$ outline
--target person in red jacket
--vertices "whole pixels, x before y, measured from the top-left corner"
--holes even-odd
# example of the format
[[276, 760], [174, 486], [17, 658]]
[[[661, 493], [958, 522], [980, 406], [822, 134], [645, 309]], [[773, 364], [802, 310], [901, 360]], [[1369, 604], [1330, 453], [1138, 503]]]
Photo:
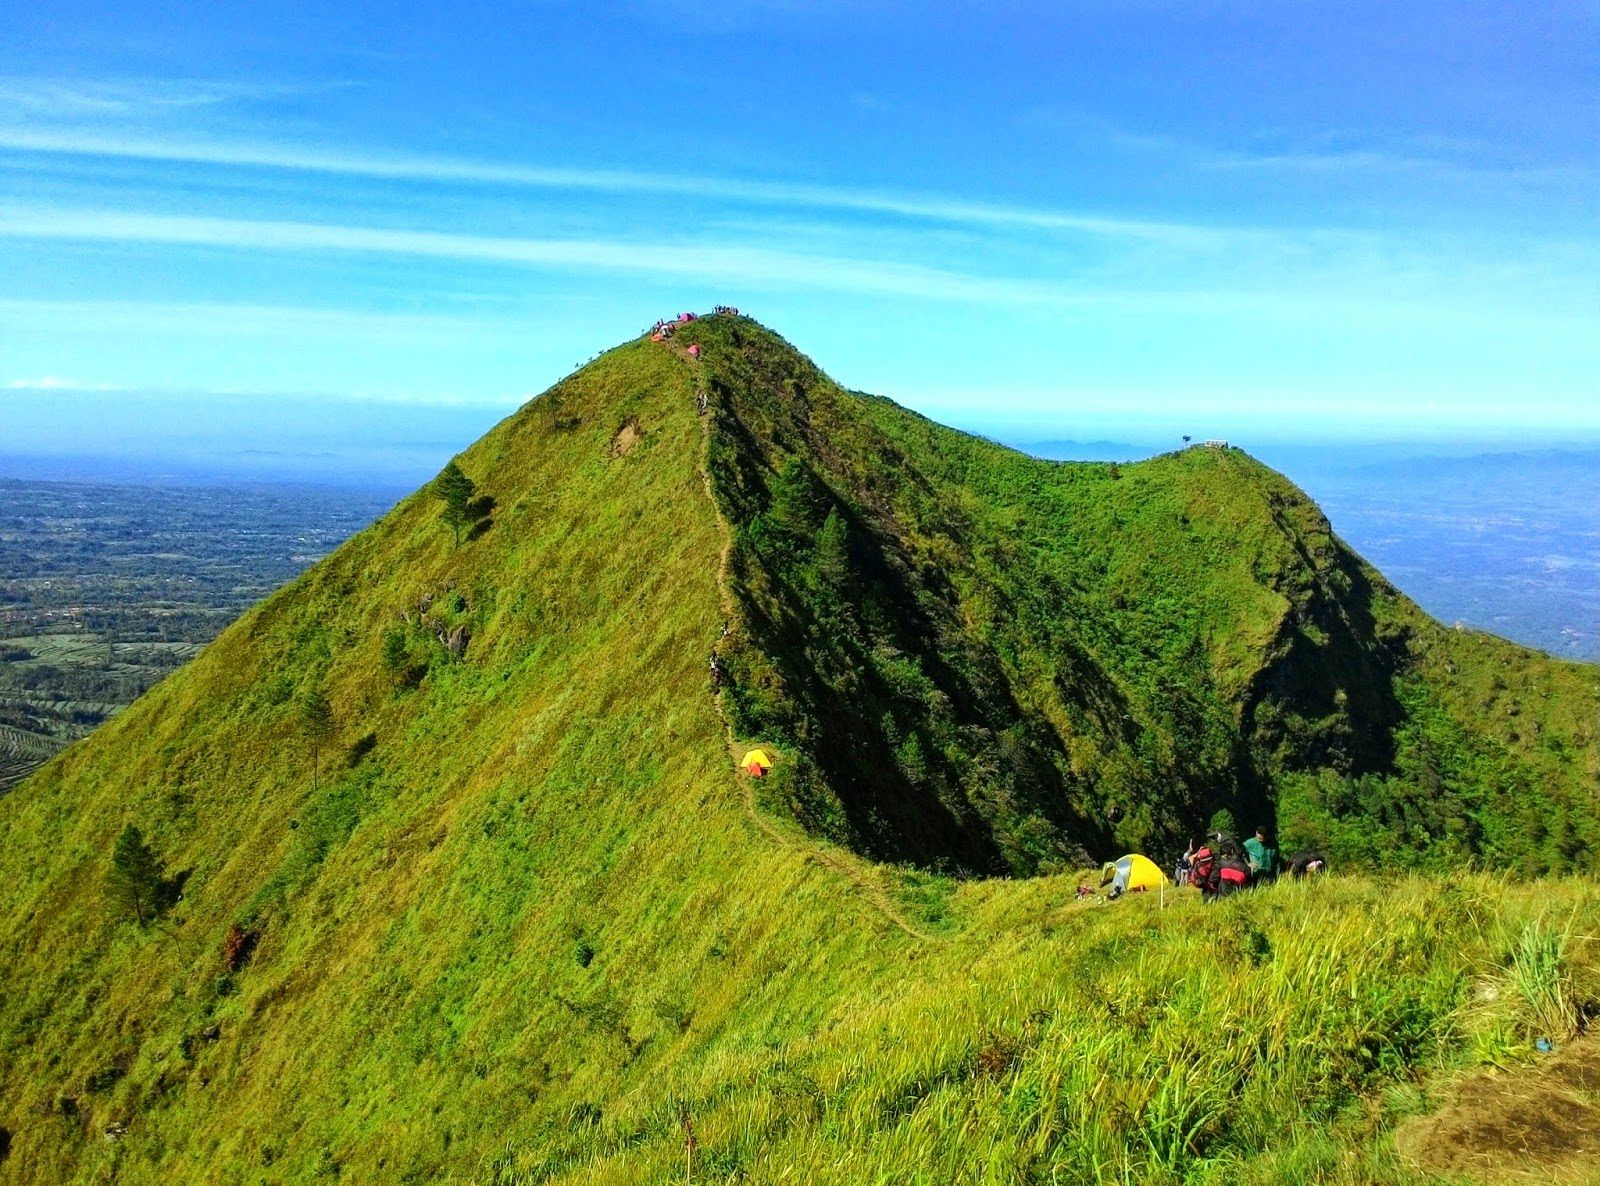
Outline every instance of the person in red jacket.
[[1250, 871], [1241, 848], [1232, 838], [1219, 831], [1211, 836], [1208, 843], [1195, 853], [1191, 861], [1191, 882], [1200, 889], [1204, 900], [1208, 901], [1231, 894], [1247, 887], [1250, 880]]

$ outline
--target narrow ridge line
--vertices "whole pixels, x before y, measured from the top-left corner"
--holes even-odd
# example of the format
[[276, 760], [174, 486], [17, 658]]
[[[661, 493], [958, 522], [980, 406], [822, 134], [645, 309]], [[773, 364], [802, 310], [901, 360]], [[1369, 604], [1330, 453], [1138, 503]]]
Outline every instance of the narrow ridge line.
[[[807, 860], [822, 864], [845, 878], [887, 921], [910, 937], [926, 943], [943, 943], [947, 938], [931, 934], [918, 927], [897, 910], [886, 893], [853, 863], [818, 846], [803, 846], [761, 813], [751, 780], [743, 777], [740, 782], [740, 801], [744, 814], [758, 831], [779, 846], [798, 852]], [[733, 531], [717, 500], [709, 469], [709, 454], [711, 441], [712, 409], [696, 413], [701, 428], [700, 475], [722, 537], [716, 576], [719, 600], [725, 621], [732, 622], [738, 618], [737, 603], [731, 591], [730, 574]], [[736, 749], [737, 742], [728, 713], [724, 710], [723, 693], [720, 689], [715, 695], [730, 754]], [[674, 344], [673, 348], [693, 370], [694, 362]]]

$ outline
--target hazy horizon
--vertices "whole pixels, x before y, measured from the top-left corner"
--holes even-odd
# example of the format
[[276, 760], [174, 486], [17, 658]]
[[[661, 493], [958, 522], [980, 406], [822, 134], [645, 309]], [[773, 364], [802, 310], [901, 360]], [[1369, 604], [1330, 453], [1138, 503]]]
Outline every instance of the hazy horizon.
[[[1600, 656], [1600, 481], [1600, 445], [1528, 440], [1515, 452], [1507, 440], [1414, 439], [1379, 441], [1288, 439], [1235, 442], [1300, 485], [1327, 513], [1335, 531], [1429, 612], [1446, 623], [1462, 622], [1559, 655], [1593, 661]], [[337, 426], [317, 418], [242, 449], [233, 449], [226, 422], [189, 436], [194, 451], [153, 457], [136, 453], [144, 438], [131, 438], [122, 456], [86, 456], [58, 437], [55, 455], [20, 456], [0, 445], [0, 479], [131, 485], [228, 487], [281, 486], [312, 487], [401, 498], [425, 482], [454, 454], [501, 416], [501, 409], [411, 409], [412, 417], [394, 417], [394, 406], [368, 402], [364, 424]], [[994, 438], [1038, 456], [1065, 460], [1132, 461], [1177, 447], [1182, 441], [1021, 440]]]
[[[843, 383], [890, 395], [942, 421], [1006, 437], [1174, 438], [1273, 434], [1600, 434], [1600, 265], [1592, 58], [1594, 6], [1307, 4], [1291, 6], [994, 5], [554, 4], [493, 15], [414, 8], [229, 10], [72, 2], [16, 9], [0, 60], [0, 440], [16, 434], [17, 403], [74, 390], [114, 392], [158, 422], [163, 401], [186, 391], [247, 434], [298, 414], [301, 400], [510, 407], [661, 314], [731, 302], [771, 324]], [[119, 431], [115, 421], [83, 428], [83, 447]], [[249, 393], [256, 418], [236, 416], [226, 393]]]
[[[136, 481], [154, 474], [208, 478], [415, 487], [524, 402], [440, 403], [298, 394], [180, 393], [131, 400], [126, 392], [55, 389], [0, 391], [0, 476], [117, 475]], [[1021, 423], [987, 420], [977, 411], [958, 417], [919, 407], [916, 398], [890, 397], [945, 424], [1039, 456], [1069, 460], [1131, 460], [1182, 447], [1184, 434], [1196, 441], [1221, 436], [1285, 471], [1362, 459], [1377, 460], [1545, 452], [1586, 453], [1600, 451], [1600, 433], [1386, 431], [1353, 424], [1316, 432], [1263, 418], [1260, 424], [1171, 422], [1165, 426], [1065, 412]]]

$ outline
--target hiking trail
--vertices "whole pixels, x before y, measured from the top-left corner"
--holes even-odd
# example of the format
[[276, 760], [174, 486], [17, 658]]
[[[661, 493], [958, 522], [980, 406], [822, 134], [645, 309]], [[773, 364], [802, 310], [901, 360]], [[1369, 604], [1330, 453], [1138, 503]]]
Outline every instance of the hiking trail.
[[[845, 878], [887, 921], [910, 937], [929, 944], [947, 941], [943, 936], [934, 935], [917, 926], [899, 910], [883, 887], [875, 882], [859, 863], [814, 843], [799, 841], [762, 813], [756, 801], [753, 779], [736, 775], [740, 788], [740, 802], [747, 819], [761, 834], [778, 846], [801, 853], [805, 860], [821, 864]], [[696, 413], [701, 426], [700, 474], [723, 540], [719, 549], [716, 580], [720, 606], [725, 623], [738, 622], [737, 603], [731, 589], [730, 568], [734, 539], [732, 527], [721, 509], [710, 474], [709, 462], [714, 404]], [[731, 759], [737, 763], [742, 748], [736, 738], [719, 690], [715, 693]], [[693, 370], [704, 365], [703, 358], [691, 358], [683, 348], [672, 347]]]

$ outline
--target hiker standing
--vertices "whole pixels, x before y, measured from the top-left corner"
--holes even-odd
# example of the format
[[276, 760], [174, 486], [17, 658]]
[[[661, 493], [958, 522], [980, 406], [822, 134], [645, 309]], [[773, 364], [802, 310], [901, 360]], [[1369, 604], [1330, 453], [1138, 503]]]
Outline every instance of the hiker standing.
[[1216, 870], [1216, 896], [1224, 896], [1248, 888], [1251, 882], [1251, 870], [1243, 848], [1231, 837], [1221, 835], [1215, 845], [1218, 855]]
[[1279, 871], [1279, 856], [1277, 848], [1272, 843], [1268, 830], [1263, 826], [1256, 829], [1255, 835], [1244, 842], [1244, 848], [1248, 861], [1252, 883], [1260, 883], [1275, 879]]
[[1174, 874], [1174, 885], [1180, 887], [1191, 884], [1196, 848], [1195, 842], [1191, 840], [1183, 853], [1177, 861]]

